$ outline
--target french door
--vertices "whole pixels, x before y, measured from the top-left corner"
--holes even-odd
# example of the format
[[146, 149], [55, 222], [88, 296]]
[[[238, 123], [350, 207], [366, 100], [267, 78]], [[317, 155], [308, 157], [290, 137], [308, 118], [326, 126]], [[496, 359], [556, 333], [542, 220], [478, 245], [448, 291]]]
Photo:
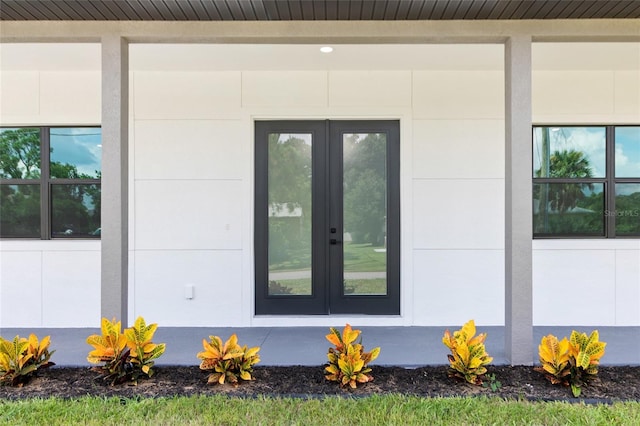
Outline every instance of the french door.
[[255, 130], [255, 314], [399, 314], [400, 257], [399, 146], [399, 121], [344, 121], [256, 121]]

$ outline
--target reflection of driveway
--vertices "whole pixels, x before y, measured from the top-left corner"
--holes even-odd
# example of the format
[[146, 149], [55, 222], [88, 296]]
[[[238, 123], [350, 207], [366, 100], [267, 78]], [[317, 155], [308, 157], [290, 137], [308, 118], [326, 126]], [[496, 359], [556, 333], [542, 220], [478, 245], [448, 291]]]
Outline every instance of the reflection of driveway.
[[[304, 271], [297, 271], [275, 272], [269, 272], [269, 280], [277, 280], [300, 279], [311, 278], [311, 270], [306, 270]], [[386, 278], [386, 272], [344, 272], [344, 279], [373, 279]]]

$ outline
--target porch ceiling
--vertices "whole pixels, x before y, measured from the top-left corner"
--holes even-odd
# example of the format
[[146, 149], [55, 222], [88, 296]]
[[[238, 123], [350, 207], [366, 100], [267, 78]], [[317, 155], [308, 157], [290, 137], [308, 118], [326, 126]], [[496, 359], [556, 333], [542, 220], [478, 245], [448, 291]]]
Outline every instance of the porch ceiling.
[[0, 0], [0, 20], [21, 21], [25, 20], [122, 21], [278, 21], [301, 20], [470, 20], [573, 19], [640, 19], [640, 1], [634, 0], [116, 0]]

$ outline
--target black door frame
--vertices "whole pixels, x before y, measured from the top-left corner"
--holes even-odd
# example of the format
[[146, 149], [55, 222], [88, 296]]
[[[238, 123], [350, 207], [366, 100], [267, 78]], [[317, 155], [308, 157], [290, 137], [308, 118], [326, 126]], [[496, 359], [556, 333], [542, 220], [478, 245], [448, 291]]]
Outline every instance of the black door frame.
[[[255, 290], [255, 315], [290, 314], [308, 314], [312, 315], [345, 314], [400, 315], [400, 197], [399, 120], [303, 120], [297, 121], [255, 121], [255, 199], [254, 222]], [[387, 295], [343, 295], [343, 251], [340, 242], [342, 235], [331, 233], [331, 229], [343, 230], [342, 202], [328, 202], [333, 198], [342, 200], [342, 137], [343, 133], [386, 133], [387, 140]], [[312, 135], [312, 217], [312, 296], [268, 295], [268, 135], [273, 133], [303, 133]], [[330, 245], [330, 239], [338, 239], [338, 244]]]

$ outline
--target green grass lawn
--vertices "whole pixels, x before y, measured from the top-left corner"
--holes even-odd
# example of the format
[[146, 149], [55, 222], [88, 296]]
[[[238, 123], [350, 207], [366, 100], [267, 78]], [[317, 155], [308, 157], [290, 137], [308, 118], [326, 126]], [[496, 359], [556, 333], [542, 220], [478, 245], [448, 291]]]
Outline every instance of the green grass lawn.
[[[386, 253], [382, 252], [376, 252], [375, 249], [382, 249], [383, 247], [372, 246], [371, 244], [356, 244], [345, 241], [344, 246], [344, 265], [345, 271], [352, 272], [381, 272], [386, 270]], [[288, 260], [272, 264], [268, 267], [270, 271], [291, 271], [304, 269], [308, 269], [310, 264], [310, 260], [307, 252], [296, 253], [292, 251]]]
[[225, 396], [130, 400], [115, 398], [106, 399], [87, 397], [75, 400], [27, 400], [12, 402], [0, 400], [0, 425], [68, 425], [72, 424], [93, 425], [303, 425], [523, 425], [627, 425], [640, 424], [640, 402], [617, 403], [612, 405], [591, 405], [560, 403], [534, 403], [522, 401], [506, 401], [496, 398], [446, 398], [426, 399], [415, 397], [390, 395], [353, 399], [331, 397], [323, 399], [276, 399], [259, 397], [255, 399], [230, 398]]

